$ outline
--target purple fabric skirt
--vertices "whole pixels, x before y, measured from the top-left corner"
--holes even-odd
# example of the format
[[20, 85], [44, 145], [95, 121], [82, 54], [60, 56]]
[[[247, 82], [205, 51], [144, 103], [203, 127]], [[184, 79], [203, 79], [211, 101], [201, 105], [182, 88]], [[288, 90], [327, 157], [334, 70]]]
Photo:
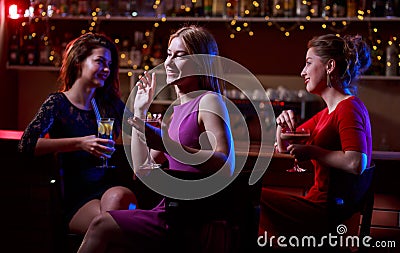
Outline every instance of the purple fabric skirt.
[[110, 215], [112, 216], [126, 236], [128, 241], [130, 242], [135, 249], [135, 252], [156, 252], [162, 250], [165, 246], [167, 231], [165, 207], [164, 198], [157, 206], [149, 210], [140, 209], [130, 210], [117, 210], [109, 211]]

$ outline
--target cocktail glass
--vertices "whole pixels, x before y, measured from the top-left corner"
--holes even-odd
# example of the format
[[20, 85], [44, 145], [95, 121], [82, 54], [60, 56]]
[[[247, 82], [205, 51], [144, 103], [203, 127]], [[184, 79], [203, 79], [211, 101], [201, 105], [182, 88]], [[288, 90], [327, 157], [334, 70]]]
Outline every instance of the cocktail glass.
[[[291, 129], [283, 128], [281, 134], [281, 139], [284, 140], [288, 141], [291, 143], [301, 143], [308, 139], [310, 137], [310, 133], [309, 129], [300, 129], [295, 131], [289, 130]], [[295, 157], [293, 167], [287, 170], [287, 172], [304, 172], [307, 170], [301, 167], [300, 166], [298, 161]]]
[[[113, 130], [114, 118], [102, 118], [98, 120], [97, 119], [98, 131], [98, 137], [100, 138], [113, 140]], [[97, 166], [97, 168], [113, 168], [116, 166], [110, 165], [108, 163], [108, 159], [104, 157], [102, 157], [102, 165]], [[105, 146], [112, 147], [114, 146], [112, 144], [108, 144]], [[106, 153], [111, 156], [113, 152], [109, 152], [111, 153]]]
[[[145, 163], [138, 168], [141, 170], [150, 170], [157, 169], [161, 168], [161, 164], [156, 163], [152, 157], [151, 155], [150, 148], [148, 148], [147, 151], [147, 157]], [[151, 125], [155, 127], [161, 127], [160, 121], [161, 119], [161, 114], [154, 114], [154, 115], [149, 112], [147, 115], [146, 119], [144, 121], [145, 123], [149, 123]]]

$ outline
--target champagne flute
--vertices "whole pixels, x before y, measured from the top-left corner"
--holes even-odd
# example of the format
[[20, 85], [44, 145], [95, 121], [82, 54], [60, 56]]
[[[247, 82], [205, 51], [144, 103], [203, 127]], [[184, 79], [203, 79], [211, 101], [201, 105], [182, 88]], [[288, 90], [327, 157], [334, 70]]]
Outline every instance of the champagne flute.
[[[293, 131], [288, 128], [283, 128], [281, 134], [281, 139], [284, 140], [288, 141], [291, 143], [301, 143], [306, 140], [310, 137], [310, 133], [309, 129], [300, 129], [296, 131], [296, 130]], [[285, 170], [288, 172], [304, 172], [307, 170], [305, 169], [300, 167], [298, 160], [295, 157], [294, 162], [294, 164], [292, 168]]]
[[[98, 130], [98, 137], [100, 138], [113, 140], [113, 130], [114, 118], [101, 118], [97, 120]], [[97, 166], [97, 168], [115, 168], [115, 166], [111, 165], [108, 164], [108, 159], [103, 157], [102, 158], [102, 165]], [[113, 146], [112, 144], [106, 144], [106, 146], [110, 147], [114, 147]], [[109, 152], [111, 153], [106, 153], [111, 156], [113, 152]]]
[[[141, 170], [150, 170], [157, 169], [161, 168], [161, 164], [156, 163], [152, 157], [150, 152], [150, 148], [147, 148], [147, 155], [146, 162], [138, 168]], [[149, 123], [151, 125], [155, 127], [161, 127], [160, 121], [161, 119], [161, 114], [152, 114], [149, 112], [148, 112], [145, 120], [144, 121], [145, 123]]]

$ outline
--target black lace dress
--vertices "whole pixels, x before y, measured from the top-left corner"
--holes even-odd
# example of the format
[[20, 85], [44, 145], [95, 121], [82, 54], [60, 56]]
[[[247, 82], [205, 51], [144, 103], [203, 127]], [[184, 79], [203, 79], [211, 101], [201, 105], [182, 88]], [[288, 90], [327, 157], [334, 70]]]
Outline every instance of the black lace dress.
[[[71, 103], [63, 93], [58, 92], [51, 94], [42, 105], [35, 117], [26, 128], [19, 144], [19, 151], [29, 155], [33, 155], [38, 138], [41, 138], [48, 134], [50, 138], [63, 138], [78, 137], [92, 135], [97, 135], [97, 125], [95, 115], [92, 110], [83, 110], [76, 107]], [[101, 195], [110, 187], [115, 184], [109, 180], [105, 169], [95, 168], [102, 163], [101, 159], [92, 155], [85, 151], [75, 151], [71, 152], [59, 153], [57, 157], [60, 165], [60, 172], [63, 177], [64, 182], [64, 206], [63, 208], [66, 213], [66, 222], [69, 222], [72, 217], [81, 206], [92, 199], [100, 199]], [[115, 118], [115, 129], [120, 129], [125, 104], [119, 99], [104, 116]]]

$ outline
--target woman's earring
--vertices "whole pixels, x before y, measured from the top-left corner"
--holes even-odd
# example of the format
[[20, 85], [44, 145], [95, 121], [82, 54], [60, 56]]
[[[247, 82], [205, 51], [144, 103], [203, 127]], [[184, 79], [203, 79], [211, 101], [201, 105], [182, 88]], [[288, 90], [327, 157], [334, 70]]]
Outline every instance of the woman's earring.
[[327, 71], [327, 86], [330, 88], [332, 88], [331, 80], [330, 75], [329, 71], [328, 73]]

